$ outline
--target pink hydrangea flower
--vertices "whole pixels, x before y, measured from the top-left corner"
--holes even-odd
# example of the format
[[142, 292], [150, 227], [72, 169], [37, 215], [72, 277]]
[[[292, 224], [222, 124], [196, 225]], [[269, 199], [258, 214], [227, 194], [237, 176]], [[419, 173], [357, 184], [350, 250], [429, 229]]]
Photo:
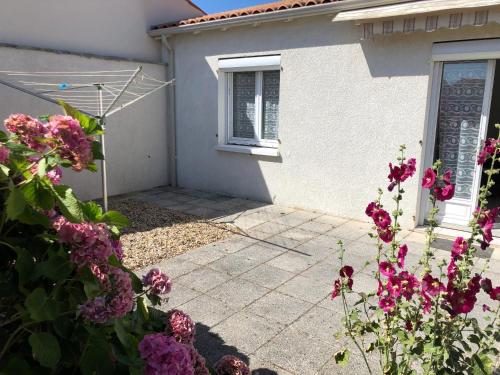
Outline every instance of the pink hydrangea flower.
[[230, 355], [224, 355], [214, 366], [214, 370], [217, 375], [250, 375], [250, 370], [248, 366], [240, 359], [234, 356]]
[[186, 345], [186, 346], [190, 353], [192, 366], [193, 364], [194, 371], [193, 375], [210, 375], [210, 373], [207, 367], [206, 366], [206, 361], [204, 357], [199, 354], [199, 353], [193, 345]]
[[43, 142], [44, 137], [46, 136], [47, 130], [45, 126], [38, 120], [32, 117], [22, 114], [13, 114], [4, 121], [5, 128], [9, 131], [17, 136], [19, 142], [38, 152], [42, 152], [46, 149], [46, 145]]
[[111, 317], [116, 318], [122, 317], [132, 310], [134, 303], [134, 293], [132, 287], [131, 279], [129, 274], [121, 269], [116, 267], [111, 267], [110, 274], [113, 288], [109, 302], [110, 312]]
[[147, 286], [151, 286], [152, 293], [157, 294], [166, 294], [170, 293], [172, 285], [171, 279], [167, 275], [163, 273], [157, 268], [152, 268], [143, 278], [143, 284]]
[[10, 154], [10, 149], [3, 145], [0, 145], [0, 163], [5, 164], [8, 162]]
[[427, 189], [431, 189], [433, 186], [436, 180], [436, 175], [435, 171], [431, 168], [427, 168], [424, 173], [424, 176], [422, 182], [422, 187]]
[[397, 257], [397, 263], [399, 268], [404, 268], [405, 258], [408, 252], [408, 248], [406, 244], [400, 246]]
[[78, 309], [83, 318], [87, 320], [98, 324], [102, 324], [106, 322], [110, 317], [110, 313], [109, 308], [106, 302], [106, 297], [96, 297], [96, 298], [89, 300], [82, 305], [78, 305]]
[[56, 185], [60, 184], [62, 176], [62, 169], [58, 166], [53, 169], [47, 172], [46, 177], [55, 185]]
[[71, 249], [70, 260], [80, 266], [82, 266], [93, 263], [98, 264], [106, 263], [113, 252], [113, 248], [110, 240], [110, 236], [109, 232], [104, 224], [97, 224], [85, 222], [81, 223], [71, 223], [64, 216], [60, 216], [53, 221], [53, 227], [56, 231], [59, 238], [59, 242], [70, 245]]
[[186, 344], [193, 344], [196, 330], [195, 324], [192, 320], [187, 314], [180, 310], [176, 310], [172, 310], [168, 313], [167, 328], [167, 332], [175, 338], [179, 342]]
[[118, 240], [111, 240], [111, 244], [114, 253], [118, 259], [118, 260], [123, 261], [124, 255], [124, 254], [121, 242]]
[[190, 350], [183, 344], [176, 341], [174, 337], [169, 337], [163, 333], [156, 333], [154, 334], [146, 335], [140, 343], [139, 348], [140, 356], [146, 363], [144, 371], [144, 375], [161, 375], [165, 374], [172, 375], [192, 375], [194, 371]]
[[55, 115], [51, 117], [49, 123], [47, 124], [49, 143], [51, 147], [58, 147], [58, 153], [62, 158], [71, 162], [72, 168], [76, 171], [80, 171], [86, 168], [88, 164], [93, 161], [92, 148], [92, 144], [93, 138], [86, 136], [78, 121], [70, 116]]

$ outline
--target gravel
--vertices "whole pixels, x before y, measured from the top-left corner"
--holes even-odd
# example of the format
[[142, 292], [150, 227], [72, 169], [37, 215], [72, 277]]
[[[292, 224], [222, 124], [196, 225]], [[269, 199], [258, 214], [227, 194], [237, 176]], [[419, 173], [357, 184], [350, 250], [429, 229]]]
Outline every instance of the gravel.
[[129, 199], [111, 199], [110, 208], [120, 212], [129, 218], [132, 225], [122, 231], [121, 240], [125, 256], [124, 265], [132, 269], [138, 269], [178, 255], [207, 244], [227, 238], [237, 231], [234, 226], [211, 222], [196, 216], [187, 215], [176, 211], [150, 204]]

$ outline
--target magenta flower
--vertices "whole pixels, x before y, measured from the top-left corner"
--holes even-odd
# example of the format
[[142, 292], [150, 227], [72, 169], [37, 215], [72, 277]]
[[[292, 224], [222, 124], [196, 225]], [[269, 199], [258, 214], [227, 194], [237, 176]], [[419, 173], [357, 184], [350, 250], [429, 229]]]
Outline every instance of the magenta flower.
[[449, 281], [452, 282], [455, 278], [456, 277], [458, 272], [458, 268], [457, 266], [454, 258], [453, 257], [450, 261], [450, 262], [447, 269], [447, 276]]
[[214, 368], [216, 375], [250, 375], [250, 371], [247, 365], [240, 359], [234, 356], [230, 355], [224, 355], [214, 366]]
[[378, 232], [379, 237], [382, 241], [386, 243], [390, 243], [393, 239], [394, 238], [394, 234], [391, 229], [392, 228], [382, 229], [378, 228], [377, 232]]
[[434, 194], [437, 200], [442, 201], [444, 201], [449, 200], [453, 198], [455, 189], [455, 185], [451, 184], [450, 184], [443, 187], [435, 187], [434, 190]]
[[192, 375], [194, 371], [190, 350], [183, 344], [176, 341], [174, 337], [169, 337], [165, 334], [161, 333], [146, 335], [140, 343], [139, 348], [140, 356], [146, 363], [144, 371], [144, 375], [159, 375], [163, 374], [174, 375]]
[[500, 301], [500, 287], [494, 287], [489, 294], [490, 298], [495, 301]]
[[171, 310], [168, 314], [167, 326], [166, 331], [172, 336], [179, 342], [186, 344], [191, 344], [194, 342], [195, 332], [195, 324], [192, 320], [187, 314], [180, 310]]
[[39, 120], [23, 114], [13, 114], [4, 121], [5, 128], [16, 135], [20, 143], [25, 145], [35, 151], [40, 152], [46, 151], [46, 146], [43, 142], [47, 132], [47, 128]]
[[394, 298], [398, 298], [401, 294], [401, 281], [398, 276], [394, 275], [389, 278], [389, 279], [386, 286], [386, 290], [388, 291], [390, 297]]
[[372, 217], [375, 210], [380, 208], [380, 206], [375, 202], [370, 202], [365, 210], [365, 214], [370, 217]]
[[158, 295], [162, 294], [166, 294], [170, 293], [172, 287], [172, 283], [171, 279], [157, 268], [153, 268], [144, 276], [142, 281], [145, 286], [151, 286], [151, 292]]
[[493, 239], [492, 230], [493, 228], [500, 209], [500, 207], [497, 207], [487, 210], [480, 211], [479, 207], [475, 212], [473, 216], [476, 216], [478, 225], [480, 226], [482, 232], [483, 238], [481, 245], [481, 248], [484, 250], [488, 247]]
[[337, 279], [334, 281], [333, 290], [331, 294], [331, 298], [332, 300], [339, 296], [340, 294], [342, 283], [340, 279]]
[[405, 299], [410, 300], [415, 292], [419, 289], [420, 283], [416, 276], [406, 271], [403, 271], [398, 275], [400, 282], [401, 293]]
[[4, 146], [5, 145], [0, 145], [0, 163], [5, 164], [8, 162], [10, 154], [10, 149]]
[[422, 291], [426, 294], [432, 296], [436, 296], [440, 293], [446, 291], [446, 289], [442, 283], [436, 278], [434, 278], [429, 274], [427, 273], [422, 279]]
[[345, 265], [347, 266], [343, 266], [340, 270], [339, 273], [341, 277], [345, 277], [350, 278], [352, 277], [354, 271], [352, 267], [348, 265]]
[[461, 291], [457, 291], [455, 290], [452, 292], [449, 291], [447, 295], [447, 299], [450, 304], [452, 311], [452, 315], [466, 314], [472, 311], [476, 302], [476, 294], [469, 290]]
[[392, 191], [395, 186], [398, 182], [404, 182], [408, 178], [414, 175], [416, 168], [416, 158], [410, 158], [407, 163], [402, 162], [400, 166], [393, 166], [391, 162], [389, 165], [390, 172], [387, 178], [390, 180], [390, 184], [387, 190]]
[[387, 277], [391, 277], [391, 276], [395, 275], [396, 271], [392, 263], [385, 261], [379, 263], [379, 270], [381, 274]]
[[405, 244], [401, 246], [400, 246], [397, 257], [397, 264], [400, 269], [404, 268], [405, 260], [405, 258], [408, 252], [408, 248], [406, 244]]
[[60, 184], [62, 176], [62, 169], [58, 166], [53, 169], [47, 172], [46, 177], [55, 185], [56, 185]]
[[106, 297], [96, 297], [96, 298], [89, 300], [82, 305], [77, 306], [80, 314], [81, 314], [83, 318], [87, 320], [98, 324], [102, 324], [106, 322], [110, 317], [110, 313], [109, 308], [106, 302]]
[[391, 296], [388, 296], [381, 298], [378, 303], [380, 308], [386, 313], [388, 313], [392, 312], [395, 308], [395, 302], [394, 298], [390, 297]]
[[489, 311], [490, 313], [492, 310], [488, 305], [484, 304], [483, 304], [482, 307], [483, 312]]
[[484, 292], [488, 294], [493, 290], [493, 288], [491, 279], [487, 278], [483, 278], [480, 283], [480, 285]]
[[451, 170], [448, 170], [443, 174], [442, 179], [446, 185], [447, 185], [451, 184], [452, 172]]
[[431, 189], [433, 186], [436, 180], [436, 175], [435, 171], [431, 168], [429, 168], [425, 170], [424, 175], [422, 182], [422, 187], [424, 188]]
[[111, 244], [114, 253], [118, 259], [118, 260], [123, 261], [124, 255], [123, 249], [120, 241], [118, 240], [111, 240]]
[[466, 253], [468, 249], [468, 242], [462, 237], [457, 237], [454, 242], [452, 248], [452, 257], [456, 259], [460, 259], [462, 255]]
[[388, 212], [382, 209], [375, 209], [373, 213], [372, 217], [375, 224], [378, 228], [385, 229], [391, 225], [391, 218]]
[[206, 361], [204, 357], [199, 354], [199, 353], [193, 345], [186, 345], [186, 348], [189, 350], [192, 364], [193, 365], [194, 371], [193, 375], [210, 375], [208, 368], [206, 366]]
[[352, 276], [354, 271], [352, 267], [347, 265], [341, 268], [339, 272], [341, 278], [338, 279], [334, 281], [334, 285], [331, 297], [332, 300], [336, 298], [340, 293], [342, 285], [344, 280], [346, 286], [351, 290], [352, 290], [353, 282]]
[[484, 147], [479, 154], [477, 158], [477, 164], [479, 165], [483, 165], [489, 157], [491, 157], [494, 153], [498, 153], [498, 152], [497, 148], [496, 150], [497, 140], [493, 138], [487, 138], [485, 142]]
[[430, 297], [424, 292], [423, 293], [422, 291], [421, 296], [423, 299], [423, 305], [422, 303], [423, 308], [423, 312], [426, 314], [430, 313], [432, 306], [432, 302]]
[[116, 267], [111, 267], [110, 272], [111, 279], [113, 288], [109, 298], [110, 315], [114, 318], [118, 318], [122, 317], [132, 310], [134, 303], [134, 293], [132, 287], [131, 279], [129, 274], [121, 269]]

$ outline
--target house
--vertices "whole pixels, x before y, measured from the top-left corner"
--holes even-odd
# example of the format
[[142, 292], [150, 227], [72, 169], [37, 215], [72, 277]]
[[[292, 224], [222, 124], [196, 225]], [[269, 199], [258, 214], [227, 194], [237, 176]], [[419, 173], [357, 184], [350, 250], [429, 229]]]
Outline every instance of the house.
[[[169, 128], [176, 140], [170, 143], [175, 160], [176, 183], [182, 187], [225, 193], [241, 197], [327, 212], [340, 216], [366, 220], [364, 212], [367, 203], [376, 197], [377, 187], [387, 187], [388, 162], [396, 160], [399, 145], [406, 144], [406, 155], [418, 158], [417, 175], [405, 185], [403, 226], [410, 228], [423, 223], [428, 209], [426, 196], [420, 186], [423, 169], [440, 157], [445, 169], [451, 169], [456, 187], [455, 198], [443, 204], [439, 219], [443, 225], [462, 226], [467, 223], [476, 205], [482, 172], [475, 162], [479, 142], [496, 133], [492, 124], [500, 121], [500, 71], [494, 67], [500, 56], [500, 0], [432, 0], [410, 1], [376, 0], [285, 0], [238, 10], [189, 18], [178, 22], [166, 22], [153, 28], [148, 34], [168, 45], [170, 74], [175, 75], [175, 127]], [[385, 193], [384, 202], [391, 203], [391, 194]], [[495, 190], [494, 201], [500, 197]]]
[[[162, 42], [149, 37], [147, 33], [152, 26], [161, 22], [173, 22], [186, 18], [200, 16], [205, 13], [189, 0], [42, 0], [12, 0], [3, 2], [0, 14], [0, 70], [36, 72], [52, 72], [105, 71], [137, 68], [140, 64], [146, 73], [158, 79], [165, 80], [167, 73], [167, 64], [162, 52]], [[109, 118], [107, 124], [108, 187], [111, 195], [146, 189], [167, 184], [169, 179], [167, 140], [168, 107], [168, 90], [162, 90]], [[37, 116], [61, 112], [59, 107], [4, 86], [0, 85], [0, 121], [12, 113], [21, 112]], [[64, 174], [65, 182], [73, 185], [81, 199], [102, 198], [100, 175], [87, 172], [73, 174], [69, 171]]]

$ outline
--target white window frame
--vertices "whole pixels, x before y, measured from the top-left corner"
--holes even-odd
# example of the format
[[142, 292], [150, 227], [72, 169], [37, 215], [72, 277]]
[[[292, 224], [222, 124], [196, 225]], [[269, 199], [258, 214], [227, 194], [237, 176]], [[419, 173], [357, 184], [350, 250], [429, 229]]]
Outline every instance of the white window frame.
[[[281, 60], [279, 55], [268, 56], [248, 57], [224, 59], [219, 59], [219, 120], [218, 149], [224, 151], [233, 151], [238, 152], [238, 147], [261, 148], [264, 150], [242, 150], [241, 152], [253, 154], [274, 155], [275, 152], [263, 149], [277, 149], [279, 146], [279, 140], [262, 139], [263, 123], [262, 93], [263, 87], [263, 71], [281, 71]], [[254, 123], [255, 135], [254, 139], [234, 137], [233, 132], [233, 76], [235, 72], [254, 72], [256, 76], [255, 83], [255, 119]]]

